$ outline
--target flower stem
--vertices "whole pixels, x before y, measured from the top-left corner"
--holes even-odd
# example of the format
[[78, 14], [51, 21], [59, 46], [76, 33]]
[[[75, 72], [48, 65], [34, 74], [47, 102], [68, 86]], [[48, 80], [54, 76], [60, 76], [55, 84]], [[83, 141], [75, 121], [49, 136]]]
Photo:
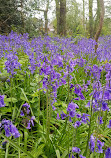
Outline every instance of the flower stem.
[[85, 150], [86, 154], [86, 158], [89, 158], [89, 152], [88, 147], [89, 141], [91, 134], [91, 129], [92, 117], [92, 103], [91, 101], [91, 105], [90, 109], [91, 107], [90, 112], [91, 110], [90, 115], [90, 121], [88, 134], [88, 138], [86, 148], [86, 152]]

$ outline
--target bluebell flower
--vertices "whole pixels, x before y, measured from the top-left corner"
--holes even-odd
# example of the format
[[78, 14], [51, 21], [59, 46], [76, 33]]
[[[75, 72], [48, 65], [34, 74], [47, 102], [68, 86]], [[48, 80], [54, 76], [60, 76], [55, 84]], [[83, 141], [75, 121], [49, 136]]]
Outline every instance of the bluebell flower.
[[23, 118], [24, 114], [23, 110], [21, 110], [20, 114]]
[[79, 126], [81, 125], [81, 121], [76, 121], [74, 125], [73, 124], [74, 128], [80, 127]]
[[76, 117], [79, 118], [81, 118], [81, 114], [76, 113]]
[[8, 120], [4, 119], [3, 121], [2, 119], [1, 125], [2, 129], [3, 127], [5, 131], [5, 135], [8, 137], [10, 137], [12, 135], [16, 138], [20, 137], [20, 134], [17, 129], [12, 123], [10, 120]]
[[97, 141], [97, 147], [96, 151], [99, 153], [103, 153], [103, 151], [102, 147], [104, 146], [104, 142], [101, 142], [98, 138]]
[[72, 152], [79, 153], [80, 153], [81, 150], [77, 147], [72, 147]]
[[73, 118], [75, 115], [75, 111], [71, 110], [69, 112], [69, 116]]
[[59, 114], [58, 112], [57, 115], [56, 119], [60, 119]]
[[98, 117], [99, 123], [99, 124], [103, 124], [103, 117]]
[[79, 155], [80, 158], [87, 158], [85, 156]]
[[67, 116], [62, 110], [61, 117], [62, 120], [66, 118]]
[[111, 146], [109, 149], [108, 147], [105, 153], [105, 158], [111, 158]]
[[71, 155], [72, 154], [69, 154], [69, 158], [76, 158], [74, 156], [73, 154], [72, 157], [71, 156]]
[[77, 99], [85, 100], [85, 98], [83, 94], [82, 93], [82, 87], [79, 85], [75, 85], [75, 89], [74, 93], [78, 95], [79, 98], [74, 98]]
[[109, 107], [107, 106], [108, 104], [106, 102], [102, 102], [102, 107], [100, 108], [104, 111], [109, 110]]
[[86, 124], [89, 120], [90, 121], [88, 117], [89, 115], [90, 117], [90, 115], [83, 113], [81, 117], [81, 121]]
[[34, 126], [34, 124], [35, 116], [33, 116], [28, 120], [27, 125], [26, 129], [27, 127], [27, 129], [31, 129], [31, 125]]
[[89, 147], [92, 152], [94, 152], [95, 144], [95, 139], [93, 135], [90, 136]]
[[0, 95], [0, 107], [4, 107], [5, 106], [4, 101], [4, 95]]
[[29, 114], [30, 112], [30, 108], [29, 110], [30, 106], [28, 103], [26, 103], [22, 105], [22, 107], [23, 111], [22, 109], [20, 115], [23, 116], [26, 114]]
[[109, 125], [106, 127], [111, 128], [111, 120], [109, 120]]
[[76, 108], [79, 108], [79, 106], [75, 103], [72, 102], [68, 104], [67, 112], [68, 110], [68, 112], [72, 110], [73, 111], [75, 111]]
[[68, 104], [68, 106], [67, 110], [69, 114], [70, 117], [74, 117], [76, 113], [75, 114], [75, 109], [78, 108], [79, 108], [77, 104], [72, 102]]
[[18, 61], [18, 57], [17, 56], [10, 53], [10, 54], [7, 55], [7, 61], [5, 63], [5, 68], [9, 74], [10, 72], [12, 76], [17, 73], [13, 70], [18, 69], [22, 66], [21, 65]]
[[84, 106], [86, 107], [90, 107], [90, 101], [87, 103], [88, 104]]

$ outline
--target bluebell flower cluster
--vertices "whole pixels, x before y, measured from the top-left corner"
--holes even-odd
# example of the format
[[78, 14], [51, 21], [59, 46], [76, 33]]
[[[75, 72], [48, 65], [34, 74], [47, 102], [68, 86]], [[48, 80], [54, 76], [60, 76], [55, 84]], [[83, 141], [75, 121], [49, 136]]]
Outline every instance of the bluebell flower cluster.
[[20, 68], [21, 65], [18, 61], [18, 57], [15, 55], [11, 53], [6, 56], [7, 57], [7, 61], [5, 63], [5, 68], [9, 74], [11, 74], [12, 77], [15, 73], [16, 75], [16, 71], [15, 70]]
[[106, 148], [108, 149], [105, 151], [105, 158], [111, 158], [111, 147], [110, 148]]
[[[52, 109], [56, 111], [55, 103], [58, 98], [58, 91], [62, 86], [66, 88], [67, 92], [67, 83], [69, 82], [71, 95], [70, 102], [67, 107], [66, 112], [60, 111], [62, 112], [57, 113], [57, 119], [64, 119], [68, 118], [69, 123], [75, 128], [81, 127], [83, 123], [89, 125], [90, 123], [90, 115], [86, 114], [90, 107], [92, 108], [92, 113], [95, 114], [96, 112], [101, 113], [97, 119], [97, 123], [102, 124], [106, 122], [108, 128], [111, 128], [111, 120], [104, 119], [104, 112], [109, 113], [110, 109], [109, 102], [107, 101], [111, 100], [111, 63], [109, 62], [111, 59], [111, 36], [104, 38], [99, 38], [99, 46], [95, 54], [94, 48], [96, 43], [93, 39], [89, 39], [83, 38], [78, 41], [76, 45], [73, 38], [63, 38], [44, 36], [46, 37], [40, 37], [29, 40], [28, 34], [19, 35], [12, 31], [8, 36], [0, 35], [0, 57], [6, 60], [5, 64], [5, 68], [12, 78], [14, 74], [16, 74], [17, 69], [20, 69], [21, 65], [18, 58], [19, 54], [19, 51], [26, 55], [28, 60], [28, 64], [26, 68], [31, 76], [35, 77], [36, 74], [40, 76], [38, 80], [40, 85], [38, 86], [38, 90], [42, 89], [45, 94], [47, 92], [50, 97], [50, 104], [52, 105]], [[34, 125], [35, 116], [31, 116], [30, 106], [27, 102], [22, 106], [20, 114], [23, 119], [23, 123], [27, 129], [31, 129], [31, 126], [35, 126]], [[12, 135], [15, 137], [19, 137], [19, 133], [14, 125], [8, 120], [2, 120], [2, 123], [0, 125], [5, 130], [6, 136]], [[89, 143], [89, 147], [92, 153], [94, 150], [99, 153], [103, 153], [103, 148], [105, 143], [91, 135]], [[79, 70], [83, 70], [85, 76], [85, 80], [78, 79], [76, 80], [75, 74], [79, 73]], [[80, 154], [80, 149], [76, 147], [73, 147], [72, 152], [74, 153], [71, 158], [74, 158], [77, 152], [80, 158], [86, 158]], [[111, 148], [107, 148], [104, 155], [108, 158], [111, 156]], [[4, 107], [4, 96], [0, 94], [0, 107]], [[93, 64], [93, 60], [95, 57], [101, 62], [99, 65]], [[85, 108], [83, 104], [80, 104], [84, 102], [87, 104]], [[88, 100], [90, 96], [92, 96], [92, 100]]]
[[5, 131], [5, 135], [8, 137], [12, 136], [11, 135], [15, 137], [13, 138], [16, 138], [20, 137], [20, 134], [16, 127], [14, 126], [10, 120], [3, 119], [1, 122], [0, 127], [1, 129], [2, 127]]
[[93, 135], [90, 136], [89, 147], [92, 152], [94, 152], [95, 146], [95, 142], [96, 140]]
[[[82, 151], [77, 147], [72, 147], [72, 152], [74, 153], [78, 153], [80, 158], [87, 158], [79, 153]], [[72, 153], [72, 157], [71, 156], [71, 154], [69, 154], [69, 158], [71, 158], [75, 158], [75, 157]]]
[[80, 100], [78, 99], [82, 100], [85, 100], [85, 98], [82, 92], [83, 89], [82, 88], [80, 85], [75, 85], [75, 89], [74, 93], [79, 97], [75, 98], [75, 100]]
[[94, 152], [94, 150], [98, 153], [103, 153], [104, 142], [101, 142], [98, 138], [97, 141], [97, 148], [95, 150], [96, 138], [92, 135], [90, 136], [89, 147], [92, 152]]
[[34, 124], [35, 116], [30, 116], [30, 105], [27, 103], [26, 103], [22, 105], [22, 109], [20, 115], [22, 117], [24, 117], [24, 120], [22, 121], [26, 127], [27, 129], [31, 129], [31, 125], [34, 126]]

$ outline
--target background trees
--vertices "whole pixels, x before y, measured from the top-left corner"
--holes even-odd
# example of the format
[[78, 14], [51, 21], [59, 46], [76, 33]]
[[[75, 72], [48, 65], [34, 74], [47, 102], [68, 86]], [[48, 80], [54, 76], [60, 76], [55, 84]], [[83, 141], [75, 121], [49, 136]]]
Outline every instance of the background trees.
[[[77, 0], [32, 0], [34, 1], [28, 0], [0, 0], [0, 32], [3, 33], [8, 33], [12, 30], [16, 31], [21, 33], [28, 32], [30, 36], [44, 35], [45, 33], [49, 34], [49, 25], [51, 22], [54, 26], [56, 34], [66, 36], [74, 36], [74, 37], [79, 35], [94, 38], [95, 35], [100, 25], [100, 21], [101, 15], [103, 15], [101, 8], [101, 0], [81, 0], [81, 2]], [[105, 3], [105, 9], [104, 21], [102, 22], [101, 35], [104, 34], [111, 34], [111, 4], [110, 0], [104, 0], [103, 3]], [[52, 15], [51, 11], [53, 11], [53, 15]]]
[[66, 20], [67, 22], [67, 33], [70, 35], [76, 36], [77, 35], [82, 34], [83, 30], [84, 25], [83, 27], [83, 21], [82, 17], [83, 19], [82, 11], [80, 11], [79, 4], [75, 1], [77, 0], [73, 1], [75, 0], [69, 0], [67, 4], [67, 16]]
[[20, 12], [18, 9], [19, 6], [16, 5], [18, 5], [18, 1], [16, 0], [0, 0], [0, 32], [3, 33], [7, 33], [11, 31], [12, 27], [16, 26], [18, 29], [22, 24], [22, 22]]

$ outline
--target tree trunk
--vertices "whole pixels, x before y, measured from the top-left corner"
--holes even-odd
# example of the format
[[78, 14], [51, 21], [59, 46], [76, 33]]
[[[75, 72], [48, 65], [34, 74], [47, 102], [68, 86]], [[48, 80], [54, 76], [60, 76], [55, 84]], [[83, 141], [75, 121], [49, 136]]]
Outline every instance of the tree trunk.
[[56, 4], [56, 14], [57, 26], [57, 34], [59, 34], [59, 26], [60, 14], [60, 5], [59, 4], [60, 0], [55, 0]]
[[89, 0], [89, 35], [91, 39], [93, 36], [93, 14], [92, 10], [93, 6], [93, 0]]
[[65, 36], [66, 34], [66, 0], [60, 0], [60, 15], [59, 28], [59, 33], [61, 36]]
[[49, 34], [48, 33], [48, 20], [47, 15], [49, 7], [49, 0], [47, 0], [47, 4], [46, 9], [44, 12], [45, 24], [45, 33]]
[[24, 33], [25, 29], [24, 14], [23, 11], [23, 0], [20, 1], [21, 5], [21, 15], [22, 27], [22, 33]]
[[97, 13], [95, 14], [97, 14], [94, 26], [94, 32], [93, 30], [94, 34], [95, 35], [99, 22], [100, 16], [100, 8], [101, 10], [100, 5], [100, 0], [97, 0]]
[[85, 4], [84, 0], [83, 1], [83, 27], [84, 29], [85, 19]]
[[44, 11], [44, 15], [45, 23], [45, 33], [49, 34], [48, 33], [48, 22], [47, 15], [47, 11]]
[[[102, 28], [104, 20], [105, 9], [104, 8], [104, 1], [103, 0], [99, 0], [100, 4], [100, 9], [101, 7], [100, 12], [100, 16], [99, 25], [96, 33], [94, 37], [95, 41], [98, 42], [98, 39], [100, 35]], [[98, 47], [98, 44], [96, 45], [95, 46], [95, 53]]]

